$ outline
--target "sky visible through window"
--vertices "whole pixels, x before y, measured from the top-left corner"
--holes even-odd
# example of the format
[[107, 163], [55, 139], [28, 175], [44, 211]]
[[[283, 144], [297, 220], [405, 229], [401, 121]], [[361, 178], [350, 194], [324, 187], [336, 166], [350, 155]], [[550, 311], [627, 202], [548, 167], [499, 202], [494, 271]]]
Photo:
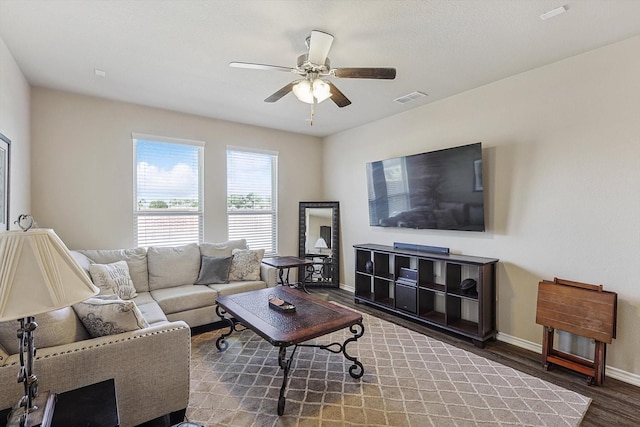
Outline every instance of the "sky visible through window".
[[199, 147], [184, 144], [164, 143], [152, 141], [137, 140], [136, 151], [137, 183], [137, 194], [138, 204], [143, 200], [147, 204], [155, 200], [162, 200], [166, 202], [178, 199], [183, 200], [187, 199], [198, 200], [198, 153]]

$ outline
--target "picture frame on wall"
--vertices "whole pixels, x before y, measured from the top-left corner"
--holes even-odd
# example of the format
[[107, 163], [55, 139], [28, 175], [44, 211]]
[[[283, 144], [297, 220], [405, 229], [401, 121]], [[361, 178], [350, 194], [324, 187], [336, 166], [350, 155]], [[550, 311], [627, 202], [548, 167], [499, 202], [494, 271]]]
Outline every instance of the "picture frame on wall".
[[10, 145], [11, 141], [4, 134], [0, 133], [0, 231], [8, 230], [10, 222], [9, 219], [9, 193], [10, 187], [9, 188], [10, 173]]

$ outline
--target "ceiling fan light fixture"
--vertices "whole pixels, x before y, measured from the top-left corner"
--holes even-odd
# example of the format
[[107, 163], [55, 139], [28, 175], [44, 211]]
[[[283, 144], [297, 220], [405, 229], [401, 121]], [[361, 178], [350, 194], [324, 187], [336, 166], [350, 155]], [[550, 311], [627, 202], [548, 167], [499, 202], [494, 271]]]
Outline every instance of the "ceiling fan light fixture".
[[314, 104], [314, 97], [317, 104], [325, 100], [331, 96], [330, 87], [328, 83], [320, 79], [315, 79], [311, 80], [305, 79], [295, 84], [292, 88], [294, 95], [301, 101], [310, 104]]

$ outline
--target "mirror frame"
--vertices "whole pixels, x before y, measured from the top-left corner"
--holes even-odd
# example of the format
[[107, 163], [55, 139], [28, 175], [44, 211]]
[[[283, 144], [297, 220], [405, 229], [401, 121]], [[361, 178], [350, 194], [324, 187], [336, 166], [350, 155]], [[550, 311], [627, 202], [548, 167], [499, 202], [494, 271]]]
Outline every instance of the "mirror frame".
[[[306, 208], [332, 208], [331, 223], [331, 248], [332, 252], [331, 273], [331, 281], [322, 284], [317, 286], [323, 286], [340, 287], [340, 252], [339, 229], [339, 202], [334, 201], [330, 202], [299, 202], [299, 258], [305, 258], [306, 251]], [[303, 273], [299, 271], [299, 281], [304, 281], [304, 277], [300, 277]], [[310, 282], [305, 283], [313, 285], [316, 283]]]

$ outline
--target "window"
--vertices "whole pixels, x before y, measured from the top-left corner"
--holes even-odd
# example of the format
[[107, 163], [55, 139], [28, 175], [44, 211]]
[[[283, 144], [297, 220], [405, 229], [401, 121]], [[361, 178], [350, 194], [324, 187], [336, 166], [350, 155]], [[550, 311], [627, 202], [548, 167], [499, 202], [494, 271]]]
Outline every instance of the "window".
[[246, 239], [250, 249], [264, 249], [266, 255], [276, 255], [277, 249], [277, 153], [261, 151], [251, 151], [246, 149], [234, 147], [227, 147], [227, 197], [228, 235], [229, 239]]
[[145, 247], [150, 246], [172, 246], [201, 242], [203, 238], [202, 163], [204, 142], [172, 139], [137, 134], [133, 134], [135, 167], [134, 210], [135, 246]]

